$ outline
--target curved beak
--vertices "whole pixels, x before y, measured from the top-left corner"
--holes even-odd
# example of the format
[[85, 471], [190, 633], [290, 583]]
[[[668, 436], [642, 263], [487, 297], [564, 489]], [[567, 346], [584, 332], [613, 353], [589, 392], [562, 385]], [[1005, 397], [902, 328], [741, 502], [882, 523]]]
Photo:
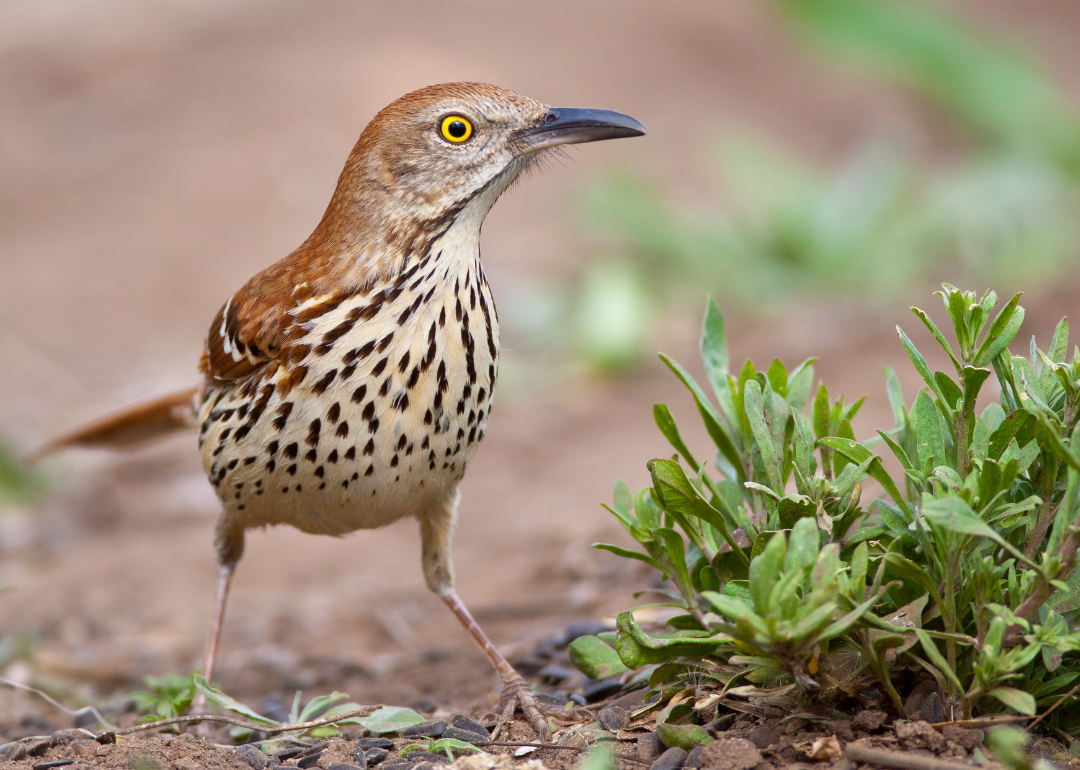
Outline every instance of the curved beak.
[[627, 115], [609, 110], [578, 108], [549, 108], [540, 124], [523, 132], [521, 140], [529, 152], [565, 144], [577, 144], [609, 139], [647, 135], [647, 129], [637, 120]]

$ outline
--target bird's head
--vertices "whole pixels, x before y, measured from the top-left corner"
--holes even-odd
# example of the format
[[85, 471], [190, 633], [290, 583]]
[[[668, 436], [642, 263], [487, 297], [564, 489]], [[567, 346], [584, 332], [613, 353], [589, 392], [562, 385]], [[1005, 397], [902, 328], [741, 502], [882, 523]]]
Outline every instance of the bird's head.
[[646, 134], [645, 126], [629, 116], [606, 110], [549, 107], [509, 90], [483, 83], [451, 83], [427, 87], [403, 96], [379, 112], [365, 128], [342, 173], [330, 210], [340, 217], [371, 216], [392, 227], [397, 220], [410, 232], [421, 222], [446, 222], [447, 217], [474, 220], [477, 228], [500, 193], [544, 151], [558, 146]]

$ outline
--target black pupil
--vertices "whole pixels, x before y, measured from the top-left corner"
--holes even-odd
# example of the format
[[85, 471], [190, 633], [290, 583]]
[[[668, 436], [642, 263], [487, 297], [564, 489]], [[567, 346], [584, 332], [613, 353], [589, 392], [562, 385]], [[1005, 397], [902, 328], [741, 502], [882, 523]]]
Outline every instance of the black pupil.
[[450, 136], [459, 139], [465, 136], [467, 132], [467, 125], [461, 120], [454, 120], [447, 126], [447, 131]]

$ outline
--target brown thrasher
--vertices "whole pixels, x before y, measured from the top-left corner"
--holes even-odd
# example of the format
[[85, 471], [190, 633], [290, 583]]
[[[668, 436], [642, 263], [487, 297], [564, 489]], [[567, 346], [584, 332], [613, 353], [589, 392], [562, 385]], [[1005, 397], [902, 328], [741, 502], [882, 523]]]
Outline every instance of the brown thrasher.
[[220, 577], [202, 673], [212, 677], [228, 591], [248, 528], [287, 523], [308, 533], [335, 535], [379, 527], [412, 515], [420, 522], [424, 577], [485, 652], [503, 680], [503, 717], [519, 706], [541, 735], [547, 724], [527, 684], [487, 638], [455, 592], [450, 543], [458, 502], [458, 485], [484, 433], [496, 380], [499, 345], [498, 318], [478, 253], [481, 224], [501, 192], [546, 150], [561, 145], [646, 134], [645, 127], [626, 115], [605, 110], [552, 108], [505, 89], [478, 83], [452, 83], [416, 90], [384, 108], [365, 128], [346, 163], [323, 219], [300, 248], [254, 277], [225, 303], [211, 324], [200, 366], [204, 379], [201, 386], [136, 405], [51, 442], [37, 456], [68, 446], [117, 446], [190, 425], [196, 414], [204, 467], [224, 507], [214, 537]]

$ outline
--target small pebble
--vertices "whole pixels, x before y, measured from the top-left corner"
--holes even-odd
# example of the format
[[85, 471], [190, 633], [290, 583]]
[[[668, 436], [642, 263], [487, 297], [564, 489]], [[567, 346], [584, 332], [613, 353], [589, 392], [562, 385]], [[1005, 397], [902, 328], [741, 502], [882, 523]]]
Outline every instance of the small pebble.
[[659, 757], [662, 751], [662, 746], [656, 733], [643, 733], [637, 740], [637, 746], [638, 756], [645, 761], [652, 762]]
[[486, 731], [482, 733], [462, 729], [454, 726], [451, 726], [446, 728], [441, 737], [444, 738], [449, 738], [473, 744], [479, 744], [486, 743], [490, 738]]
[[412, 725], [399, 731], [399, 736], [408, 738], [417, 737], [437, 737], [441, 736], [448, 726], [446, 720], [432, 720]]
[[884, 726], [888, 719], [888, 715], [883, 711], [877, 710], [864, 710], [857, 713], [851, 723], [852, 729], [862, 730], [866, 732], [875, 732], [879, 730]]
[[12, 742], [0, 746], [0, 756], [3, 756], [12, 761], [19, 761], [27, 756], [27, 746], [20, 742]]
[[544, 693], [538, 692], [533, 694], [538, 703], [553, 706], [560, 708], [564, 707], [569, 701], [569, 696], [561, 696], [557, 693]]
[[[389, 757], [389, 752], [386, 748], [378, 747], [374, 747], [363, 752], [362, 754], [364, 757], [367, 765], [376, 765], [385, 761]], [[357, 751], [357, 759], [359, 759], [361, 752]]]
[[288, 760], [302, 755], [305, 751], [307, 747], [299, 746], [293, 746], [278, 751], [271, 755], [283, 761]]
[[365, 752], [362, 749], [356, 748], [353, 759], [355, 764], [363, 770], [367, 770], [368, 764]]
[[546, 684], [552, 685], [556, 685], [575, 676], [577, 672], [575, 670], [555, 664], [551, 664], [544, 667], [536, 673]]
[[35, 757], [41, 756], [48, 750], [50, 742], [48, 739], [43, 739], [26, 745], [26, 752], [28, 756]]
[[604, 728], [613, 733], [617, 732], [628, 727], [630, 721], [629, 712], [617, 706], [609, 706], [600, 710], [598, 717], [600, 722]]
[[571, 701], [578, 705], [583, 706], [588, 704], [586, 700], [581, 694], [574, 693], [569, 696]]
[[650, 767], [650, 770], [675, 770], [680, 767], [688, 756], [686, 751], [680, 748], [673, 747], [668, 749], [655, 760]]
[[363, 770], [362, 767], [354, 764], [338, 762], [334, 762], [328, 766], [327, 770]]
[[376, 748], [388, 749], [392, 749], [396, 746], [393, 741], [389, 739], [381, 737], [363, 737], [357, 742], [359, 747], [364, 750]]
[[380, 767], [380, 770], [406, 770], [412, 767], [413, 761], [401, 758], [386, 763]]
[[306, 769], [314, 767], [317, 765], [323, 751], [319, 751], [307, 755], [301, 758], [297, 762], [297, 767]]
[[747, 736], [757, 749], [763, 749], [767, 748], [780, 740], [780, 731], [774, 727], [770, 726], [759, 726], [752, 729]]
[[116, 733], [113, 731], [105, 731], [99, 734], [98, 734], [95, 740], [100, 744], [105, 745], [116, 744]]
[[451, 723], [454, 727], [471, 732], [487, 734], [487, 728], [483, 725], [462, 714], [456, 714], [451, 718]]
[[86, 734], [81, 730], [73, 729], [55, 731], [50, 738], [50, 746], [64, 745], [78, 739], [85, 738]]
[[737, 713], [727, 713], [715, 719], [704, 726], [707, 732], [715, 736], [715, 734], [730, 729], [733, 725], [737, 717]]
[[617, 677], [607, 679], [598, 681], [590, 684], [583, 688], [582, 694], [588, 703], [593, 703], [612, 696], [618, 693], [622, 690], [622, 684]]
[[243, 760], [254, 770], [264, 770], [270, 758], [256, 746], [248, 744], [234, 749], [233, 755]]
[[527, 655], [514, 661], [512, 666], [521, 674], [527, 676], [535, 676], [548, 665], [548, 661], [542, 658]]
[[32, 766], [34, 770], [49, 770], [53, 768], [63, 767], [74, 764], [74, 760], [57, 760], [53, 761], [49, 761], [36, 763]]

